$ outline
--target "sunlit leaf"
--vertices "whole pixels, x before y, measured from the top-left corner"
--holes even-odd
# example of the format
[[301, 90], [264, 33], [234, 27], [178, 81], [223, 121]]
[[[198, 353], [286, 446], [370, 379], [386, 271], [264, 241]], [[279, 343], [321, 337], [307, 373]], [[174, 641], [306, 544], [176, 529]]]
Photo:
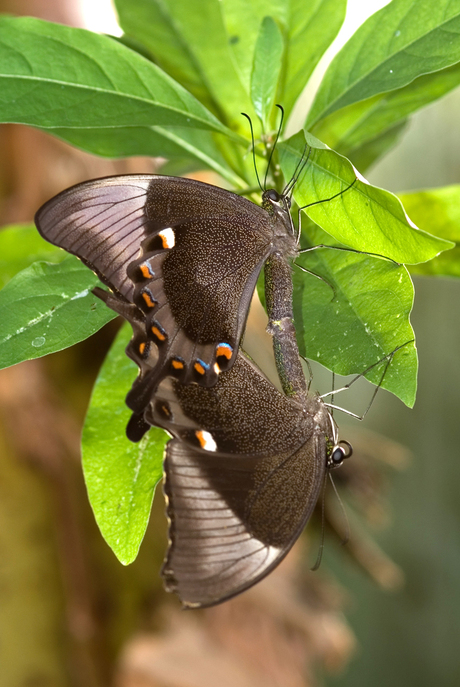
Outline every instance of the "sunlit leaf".
[[103, 364], [94, 388], [84, 427], [82, 441], [83, 468], [90, 501], [98, 525], [105, 540], [123, 564], [130, 564], [136, 557], [148, 523], [155, 487], [161, 478], [164, 446], [168, 436], [158, 428], [152, 428], [140, 442], [135, 444], [127, 439], [124, 432], [131, 413], [123, 401], [137, 374], [137, 366], [125, 355], [124, 350], [132, 334], [131, 327], [126, 324], [120, 332]]
[[356, 168], [364, 172], [376, 162], [394, 146], [398, 143], [405, 131], [408, 125], [408, 120], [403, 120], [380, 135], [363, 143], [363, 144], [350, 150], [347, 156]]
[[333, 112], [356, 102], [403, 87], [420, 76], [444, 69], [460, 61], [460, 0], [394, 0], [369, 18], [357, 31], [332, 61], [320, 86], [306, 123], [307, 128]]
[[318, 123], [312, 130], [313, 134], [343, 155], [350, 156], [351, 151], [387, 132], [403, 121], [410, 115], [446, 94], [460, 84], [460, 63], [446, 69], [422, 76], [406, 86], [397, 90], [378, 95], [366, 100], [355, 103], [332, 114]]
[[[351, 188], [329, 202], [322, 202], [306, 209], [308, 216], [328, 233], [343, 244], [358, 250], [376, 253], [401, 263], [418, 263], [431, 259], [441, 251], [452, 247], [451, 243], [435, 237], [418, 229], [408, 218], [399, 199], [388, 191], [372, 186], [361, 177], [357, 179]], [[300, 132], [280, 146], [281, 154], [280, 162], [285, 178], [290, 179], [305, 149], [305, 140], [311, 148], [311, 154], [294, 190], [294, 196], [299, 206], [323, 201], [347, 189], [356, 177], [356, 171], [348, 160], [329, 149], [311, 135]]]
[[277, 25], [271, 17], [265, 17], [262, 23], [256, 45], [251, 82], [251, 98], [257, 115], [268, 129], [268, 119], [274, 103], [282, 63], [283, 49], [283, 38]]
[[19, 224], [3, 227], [0, 231], [0, 289], [4, 287], [7, 282], [20, 271], [41, 260], [46, 260], [52, 262], [62, 262], [67, 255], [64, 251], [50, 244], [39, 235], [34, 225], [23, 225]]
[[[399, 347], [404, 346], [395, 355], [385, 375], [382, 386], [391, 391], [411, 407], [415, 400], [417, 373], [417, 358], [414, 344], [407, 344], [415, 338], [409, 319], [413, 303], [414, 292], [412, 283], [406, 268], [387, 261], [365, 255], [325, 248], [311, 251], [300, 256], [296, 262], [320, 277], [325, 281], [294, 268], [294, 315], [299, 344], [302, 354], [311, 360], [315, 360], [339, 374], [360, 374]], [[326, 236], [319, 228], [309, 227], [309, 234], [313, 245], [324, 243], [331, 245]], [[379, 385], [385, 365], [375, 367], [366, 377], [373, 382]]]
[[411, 267], [411, 273], [438, 276], [460, 277], [460, 185], [453, 185], [445, 187], [425, 190], [400, 195], [409, 215], [423, 228], [438, 236], [455, 242], [455, 248], [444, 253], [427, 263]]
[[40, 357], [61, 350], [87, 338], [116, 316], [91, 292], [91, 288], [98, 283], [98, 278], [73, 255], [57, 265], [44, 262], [35, 263], [17, 274], [0, 292], [0, 320], [2, 324], [0, 336], [0, 369], [23, 361]]
[[118, 42], [91, 32], [27, 17], [4, 17], [0, 18], [0, 121], [22, 123], [49, 129], [56, 127], [85, 128], [164, 125], [207, 129], [230, 132], [196, 99], [154, 64]]
[[[147, 3], [143, 0], [117, 0], [116, 4], [123, 29], [147, 46], [159, 65], [198, 97], [217, 115], [233, 126], [244, 131], [244, 122], [239, 114], [242, 110], [253, 114], [248, 88], [243, 84], [232, 54], [231, 41], [223, 16], [223, 5], [217, 0], [202, 0], [199, 6], [186, 0], [152, 0]], [[244, 31], [245, 19], [244, 13], [239, 19]]]
[[[185, 129], [181, 127], [153, 127], [111, 127], [95, 129], [72, 129], [60, 127], [53, 129], [52, 133], [79, 148], [106, 157], [145, 156], [187, 159], [199, 163], [200, 168], [208, 168], [218, 173], [236, 187], [244, 187], [245, 183], [240, 176], [231, 170], [219, 147], [213, 139], [211, 132], [197, 129]], [[236, 149], [236, 144], [232, 140], [231, 145]]]

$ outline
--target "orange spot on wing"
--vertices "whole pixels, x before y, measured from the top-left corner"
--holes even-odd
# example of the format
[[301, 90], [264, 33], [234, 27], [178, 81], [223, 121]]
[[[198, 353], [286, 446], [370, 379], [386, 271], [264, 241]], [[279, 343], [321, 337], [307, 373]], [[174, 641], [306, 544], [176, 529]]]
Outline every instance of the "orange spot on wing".
[[153, 333], [160, 341], [164, 341], [166, 338], [165, 334], [156, 326], [155, 325], [151, 327], [152, 334]]
[[196, 431], [196, 436], [202, 448], [205, 448], [207, 441], [206, 437], [204, 435], [203, 431], [199, 430], [201, 431]]
[[163, 249], [170, 249], [174, 247], [175, 243], [175, 237], [174, 232], [172, 228], [166, 228], [158, 234], [162, 242]]
[[172, 367], [177, 370], [182, 369], [184, 368], [184, 364], [182, 361], [175, 359], [173, 359], [172, 362]]
[[146, 346], [146, 344], [147, 343], [143, 342], [141, 343], [140, 343], [138, 348], [141, 355], [144, 355], [145, 350]]
[[154, 276], [148, 263], [145, 263], [140, 265], [140, 269], [142, 274], [145, 279], [149, 279], [153, 276]]
[[194, 367], [194, 368], [199, 374], [204, 375], [205, 373], [205, 369], [199, 362], [195, 362]]
[[156, 303], [156, 301], [154, 301], [148, 292], [144, 291], [143, 293], [142, 291], [142, 296], [146, 304], [149, 308], [151, 308], [155, 307]]
[[217, 449], [217, 445], [211, 433], [207, 431], [203, 430], [197, 430], [195, 433], [201, 447], [207, 451], [211, 451], [215, 452]]
[[231, 359], [233, 352], [232, 348], [228, 346], [224, 345], [219, 345], [216, 350], [216, 356], [218, 357], [222, 356], [229, 360]]

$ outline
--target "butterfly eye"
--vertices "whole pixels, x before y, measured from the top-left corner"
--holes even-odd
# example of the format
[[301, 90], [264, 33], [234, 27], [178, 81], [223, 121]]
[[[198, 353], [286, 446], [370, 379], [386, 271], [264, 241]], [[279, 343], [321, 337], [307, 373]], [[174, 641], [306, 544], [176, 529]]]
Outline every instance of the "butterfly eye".
[[345, 451], [343, 447], [339, 446], [337, 446], [332, 453], [330, 457], [331, 466], [336, 467], [340, 466], [343, 462], [345, 455]]
[[276, 202], [280, 202], [281, 198], [280, 194], [274, 189], [270, 189], [264, 193], [265, 197], [271, 201]]
[[351, 444], [349, 442], [342, 440], [339, 444], [335, 446], [329, 458], [329, 466], [332, 468], [338, 467], [342, 465], [344, 460], [348, 458], [352, 455], [353, 451]]

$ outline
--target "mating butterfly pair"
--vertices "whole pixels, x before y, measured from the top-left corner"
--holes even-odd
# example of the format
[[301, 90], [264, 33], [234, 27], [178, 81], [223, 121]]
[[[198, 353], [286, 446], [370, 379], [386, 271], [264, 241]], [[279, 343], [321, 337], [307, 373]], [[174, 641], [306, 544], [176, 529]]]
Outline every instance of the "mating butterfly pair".
[[282, 261], [296, 254], [296, 241], [289, 213], [289, 199], [272, 190], [264, 192], [262, 207], [223, 189], [187, 179], [163, 176], [131, 175], [85, 182], [65, 191], [44, 205], [36, 215], [36, 225], [44, 238], [78, 256], [110, 287], [112, 294], [96, 287], [95, 293], [132, 324], [134, 334], [126, 353], [138, 363], [140, 373], [126, 399], [133, 414], [127, 430], [129, 438], [139, 440], [151, 424], [163, 427], [175, 437], [167, 445], [165, 461], [165, 488], [170, 522], [170, 544], [163, 572], [167, 589], [177, 591], [185, 606], [205, 606], [218, 603], [250, 587], [278, 564], [298, 537], [316, 504], [327, 467], [340, 462], [351, 452], [338, 442], [336, 424], [322, 401], [304, 394], [292, 399], [280, 393], [238, 348], [250, 302], [260, 270], [269, 256], [281, 256]]

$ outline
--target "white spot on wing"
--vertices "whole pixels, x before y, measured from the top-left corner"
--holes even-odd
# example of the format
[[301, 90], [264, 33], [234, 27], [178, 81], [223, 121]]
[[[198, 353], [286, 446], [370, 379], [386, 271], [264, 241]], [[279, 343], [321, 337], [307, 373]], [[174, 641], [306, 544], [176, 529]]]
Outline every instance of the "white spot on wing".
[[217, 445], [211, 433], [204, 430], [200, 430], [202, 431], [197, 432], [197, 436], [200, 442], [202, 448], [207, 451], [215, 452], [217, 449]]
[[165, 229], [160, 232], [159, 231], [159, 236], [162, 238], [164, 246], [169, 249], [173, 248], [175, 244], [175, 236], [174, 232], [172, 228], [165, 228]]

